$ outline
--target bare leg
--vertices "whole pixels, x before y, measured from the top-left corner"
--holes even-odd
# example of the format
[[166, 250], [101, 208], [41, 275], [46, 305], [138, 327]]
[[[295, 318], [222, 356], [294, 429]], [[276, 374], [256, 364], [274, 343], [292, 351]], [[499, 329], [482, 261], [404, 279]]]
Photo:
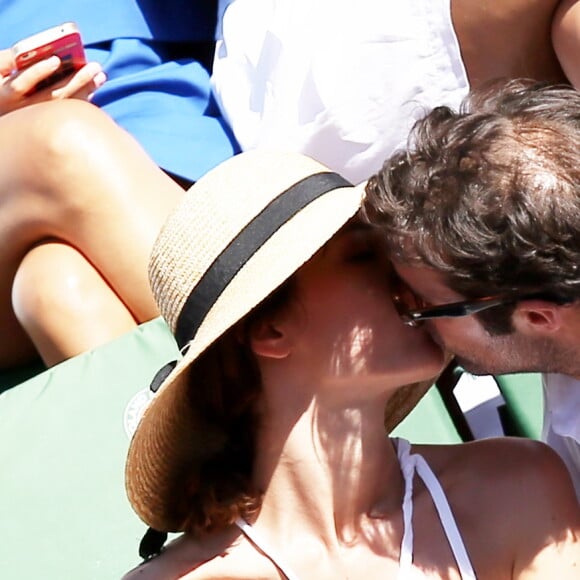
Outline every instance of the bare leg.
[[48, 242], [35, 247], [26, 255], [17, 272], [13, 287], [13, 306], [17, 317], [47, 366], [51, 366], [80, 353], [105, 343], [134, 328], [136, 321], [120, 299], [87, 260], [71, 246], [56, 242]]
[[563, 0], [559, 6], [553, 21], [552, 30], [552, 37], [554, 46], [560, 62], [569, 80], [576, 88], [580, 89], [580, 2], [577, 0]]
[[138, 323], [156, 317], [157, 311], [148, 284], [146, 267], [151, 246], [167, 214], [182, 194], [182, 190], [153, 163], [135, 141], [95, 106], [71, 100], [32, 106], [0, 117], [0, 369], [26, 361], [33, 351], [11, 308], [11, 296], [14, 277], [23, 259], [33, 247], [47, 240], [56, 240], [75, 248], [92, 266]]

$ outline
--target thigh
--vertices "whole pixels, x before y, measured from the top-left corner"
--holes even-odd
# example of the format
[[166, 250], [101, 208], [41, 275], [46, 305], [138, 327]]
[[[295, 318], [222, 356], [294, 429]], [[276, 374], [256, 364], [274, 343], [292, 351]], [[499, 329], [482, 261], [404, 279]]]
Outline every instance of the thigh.
[[0, 306], [20, 262], [30, 248], [48, 238], [59, 240], [78, 249], [125, 302], [139, 321], [156, 315], [148, 285], [146, 272], [149, 250], [166, 216], [184, 191], [154, 164], [135, 140], [118, 126], [104, 113], [91, 105], [75, 101], [67, 101], [29, 107], [0, 118], [0, 248], [0, 274], [4, 287], [0, 287]]

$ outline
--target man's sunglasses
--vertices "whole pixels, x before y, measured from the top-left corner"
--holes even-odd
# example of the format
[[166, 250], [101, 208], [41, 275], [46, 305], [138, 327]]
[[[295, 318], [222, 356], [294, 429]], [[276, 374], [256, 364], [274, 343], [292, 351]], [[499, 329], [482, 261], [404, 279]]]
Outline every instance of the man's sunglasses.
[[508, 295], [495, 295], [434, 306], [430, 306], [414, 293], [392, 268], [390, 278], [391, 294], [395, 307], [404, 324], [411, 326], [418, 326], [422, 321], [440, 318], [457, 318], [472, 315], [495, 307], [513, 304], [519, 301], [538, 299], [563, 304], [572, 302], [572, 299], [565, 299], [546, 292], [533, 292], [521, 293], [515, 292]]

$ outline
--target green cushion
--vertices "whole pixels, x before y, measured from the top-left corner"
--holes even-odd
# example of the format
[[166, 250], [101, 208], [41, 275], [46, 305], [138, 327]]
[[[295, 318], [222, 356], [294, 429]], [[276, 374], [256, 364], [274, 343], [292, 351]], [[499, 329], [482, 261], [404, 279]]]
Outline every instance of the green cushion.
[[541, 375], [540, 373], [521, 373], [523, 374], [500, 375], [495, 376], [496, 381], [506, 403], [506, 410], [508, 414], [510, 425], [513, 429], [511, 434], [534, 439], [540, 439], [542, 430], [544, 402]]
[[80, 579], [84, 580], [117, 578], [140, 561], [137, 552], [139, 540], [146, 529], [132, 511], [124, 492], [124, 462], [129, 440], [126, 427], [135, 421], [138, 402], [147, 398], [147, 388], [155, 372], [168, 361], [177, 358], [178, 351], [169, 330], [160, 318], [140, 326], [137, 330], [102, 347], [69, 360], [0, 395], [0, 577], [7, 580], [39, 578], [46, 580]]
[[444, 444], [449, 443], [460, 443], [462, 440], [446, 408], [442, 398], [437, 388], [432, 386], [409, 415], [393, 430], [392, 435], [405, 438], [415, 444], [430, 443]]

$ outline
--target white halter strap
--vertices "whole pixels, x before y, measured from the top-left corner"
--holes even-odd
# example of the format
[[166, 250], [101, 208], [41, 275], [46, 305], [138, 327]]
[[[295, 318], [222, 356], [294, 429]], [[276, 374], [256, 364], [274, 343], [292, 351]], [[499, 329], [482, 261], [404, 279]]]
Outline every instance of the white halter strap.
[[[411, 446], [409, 442], [403, 439], [397, 439], [397, 453], [405, 484], [405, 488], [402, 507], [404, 528], [401, 544], [398, 580], [410, 577], [416, 576], [416, 569], [413, 573], [413, 484], [415, 472], [419, 475], [430, 493], [459, 570], [462, 580], [477, 580], [454, 517], [444, 492], [436, 476], [422, 456], [410, 453]], [[250, 524], [240, 518], [235, 523], [252, 544], [271, 561], [276, 568], [289, 580], [299, 580], [298, 576], [279, 558], [274, 556], [275, 552]]]
[[430, 493], [455, 560], [462, 580], [476, 580], [476, 576], [466, 549], [447, 499], [438, 479], [422, 456], [410, 453], [411, 446], [409, 442], [403, 439], [397, 439], [397, 451], [402, 473], [405, 481], [405, 490], [402, 509], [404, 524], [404, 531], [401, 546], [399, 579], [405, 578], [410, 572], [413, 561], [413, 527], [412, 523], [413, 507], [413, 482], [415, 471], [419, 475]]
[[294, 572], [277, 557], [273, 557], [274, 552], [264, 539], [263, 537], [256, 533], [256, 530], [249, 524], [244, 519], [238, 518], [235, 523], [238, 527], [256, 548], [266, 556], [284, 575], [289, 580], [299, 580], [298, 576], [294, 574]]

